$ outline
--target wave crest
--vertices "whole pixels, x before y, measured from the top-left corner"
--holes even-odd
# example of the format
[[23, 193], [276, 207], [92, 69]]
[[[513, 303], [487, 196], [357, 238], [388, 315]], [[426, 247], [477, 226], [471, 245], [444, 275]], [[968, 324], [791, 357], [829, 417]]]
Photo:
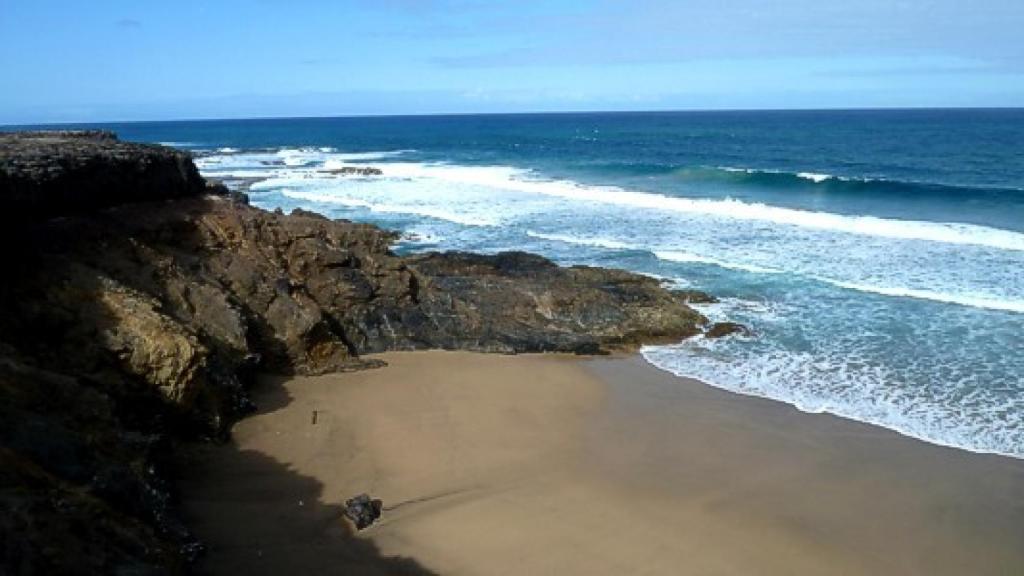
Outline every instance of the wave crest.
[[533, 238], [576, 245], [580, 245], [597, 247], [616, 250], [627, 250], [638, 249], [630, 245], [616, 240], [596, 237], [581, 237], [559, 234], [550, 234], [535, 232], [531, 230], [527, 230], [526, 235]]
[[734, 270], [742, 271], [761, 274], [776, 274], [783, 273], [783, 270], [747, 264], [729, 262], [688, 252], [675, 250], [657, 250], [653, 252], [656, 257], [662, 260], [683, 263], [691, 263], [706, 264]]
[[321, 203], [334, 204], [357, 208], [363, 208], [373, 212], [399, 214], [412, 214], [446, 221], [466, 226], [490, 227], [499, 225], [499, 221], [466, 215], [455, 212], [427, 206], [404, 205], [369, 202], [365, 200], [334, 195], [329, 193], [309, 192], [289, 190], [282, 190], [282, 195], [289, 198]]
[[978, 308], [1019, 313], [1024, 313], [1024, 301], [1001, 299], [984, 296], [961, 294], [951, 294], [933, 291], [901, 287], [892, 287], [878, 286], [848, 282], [822, 277], [814, 277], [818, 280], [840, 288], [888, 296], [911, 298]]
[[732, 199], [693, 199], [626, 190], [620, 188], [584, 186], [565, 181], [524, 181], [510, 182], [500, 185], [530, 192], [585, 202], [598, 202], [635, 208], [669, 211], [687, 214], [710, 216], [726, 219], [764, 222], [777, 225], [816, 229], [851, 234], [896, 239], [979, 246], [1003, 250], [1024, 251], [1024, 234], [1001, 229], [969, 224], [889, 219], [870, 216], [854, 216], [778, 207], [760, 203], [750, 203]]

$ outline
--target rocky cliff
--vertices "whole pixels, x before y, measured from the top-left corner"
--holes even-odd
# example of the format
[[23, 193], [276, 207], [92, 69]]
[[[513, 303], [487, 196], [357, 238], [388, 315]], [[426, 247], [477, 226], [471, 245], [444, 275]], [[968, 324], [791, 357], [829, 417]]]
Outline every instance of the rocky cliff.
[[120, 142], [113, 133], [101, 131], [66, 132], [23, 132], [4, 134], [0, 138], [0, 154], [3, 164], [0, 174], [0, 200], [5, 204], [4, 219], [36, 219], [83, 212], [124, 203], [185, 197], [203, 193], [205, 184], [187, 153], [161, 146]]
[[181, 440], [225, 437], [232, 422], [252, 408], [245, 391], [254, 372], [313, 373], [360, 369], [377, 365], [361, 356], [383, 350], [438, 348], [507, 353], [553, 351], [591, 354], [650, 342], [675, 341], [699, 333], [706, 320], [685, 304], [694, 294], [672, 294], [650, 278], [620, 271], [581, 267], [562, 268], [541, 257], [522, 253], [496, 254], [432, 253], [400, 258], [389, 250], [395, 234], [368, 225], [329, 220], [311, 213], [279, 214], [253, 208], [202, 180], [187, 154], [161, 147], [123, 143], [107, 132], [0, 134], [0, 197], [6, 206], [0, 312], [0, 573], [181, 573], [202, 548], [176, 516], [166, 457]]

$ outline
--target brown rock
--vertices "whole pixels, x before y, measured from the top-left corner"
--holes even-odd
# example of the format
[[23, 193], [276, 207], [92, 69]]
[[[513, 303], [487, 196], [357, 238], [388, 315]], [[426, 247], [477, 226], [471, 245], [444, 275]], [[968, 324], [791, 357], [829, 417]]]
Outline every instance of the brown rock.
[[13, 222], [87, 212], [118, 204], [195, 196], [205, 193], [206, 186], [187, 152], [159, 146], [120, 142], [113, 133], [101, 131], [61, 131], [57, 132], [24, 132], [0, 133], [0, 199], [4, 204], [4, 215], [13, 216]]
[[336, 169], [329, 169], [323, 171], [331, 174], [347, 176], [379, 176], [383, 174], [381, 169], [373, 167], [365, 167], [346, 166]]
[[743, 336], [748, 336], [752, 334], [748, 328], [740, 324], [732, 322], [720, 322], [712, 325], [704, 334], [704, 338], [714, 339], [736, 334]]
[[713, 296], [705, 292], [698, 290], [684, 289], [686, 290], [672, 290], [672, 293], [683, 302], [689, 304], [706, 304], [717, 303], [719, 300]]

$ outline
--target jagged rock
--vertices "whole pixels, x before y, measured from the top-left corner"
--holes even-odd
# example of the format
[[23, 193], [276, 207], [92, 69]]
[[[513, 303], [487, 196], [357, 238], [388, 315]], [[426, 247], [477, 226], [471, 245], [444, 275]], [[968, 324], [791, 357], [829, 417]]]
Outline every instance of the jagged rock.
[[[136, 430], [130, 432], [121, 410], [126, 408], [79, 378], [59, 374], [29, 364], [7, 352], [0, 361], [0, 479], [0, 574], [100, 574], [123, 573], [167, 574], [181, 571], [199, 545], [174, 514], [170, 489], [164, 477], [167, 442], [159, 436]], [[138, 405], [133, 406], [139, 419], [147, 418]]]
[[704, 333], [704, 337], [710, 339], [716, 339], [735, 334], [743, 336], [747, 336], [751, 335], [751, 331], [746, 327], [741, 324], [730, 322], [720, 322], [714, 324]]
[[372, 525], [381, 516], [383, 507], [381, 499], [371, 499], [369, 495], [363, 493], [345, 501], [344, 514], [348, 519], [352, 521], [358, 530], [362, 530]]
[[717, 298], [705, 292], [698, 290], [684, 289], [671, 290], [682, 302], [689, 304], [710, 304], [720, 302]]
[[[63, 572], [61, 549], [87, 559], [79, 573], [179, 571], [199, 546], [175, 516], [160, 463], [172, 438], [223, 437], [234, 420], [253, 408], [244, 391], [256, 370], [311, 374], [380, 365], [359, 356], [377, 351], [437, 348], [509, 353], [555, 351], [591, 354], [653, 342], [676, 341], [698, 334], [707, 320], [653, 279], [628, 272], [585, 267], [562, 268], [539, 256], [516, 252], [485, 256], [465, 253], [430, 253], [400, 258], [389, 250], [399, 235], [370, 225], [331, 220], [299, 209], [288, 215], [256, 209], [200, 178], [187, 153], [160, 147], [119, 142], [108, 133], [32, 133], [0, 136], [0, 196], [18, 226], [0, 227], [12, 240], [0, 242], [5, 281], [0, 284], [0, 571], [16, 563], [35, 573]], [[67, 525], [71, 522], [94, 523], [84, 530]]]
[[592, 353], [609, 348], [628, 348], [644, 343], [675, 341], [697, 334], [703, 317], [677, 300], [654, 279], [622, 271], [585, 267], [563, 268], [540, 256], [518, 252], [509, 252], [490, 256], [462, 253], [431, 253], [406, 258], [409, 268], [415, 274], [417, 306], [411, 307], [399, 318], [403, 323], [381, 338], [388, 347], [405, 347], [419, 342], [434, 347], [503, 352], [528, 352], [551, 351]]
[[206, 185], [205, 194], [210, 195], [223, 196], [228, 198], [235, 202], [248, 205], [250, 201], [249, 195], [242, 191], [231, 189], [221, 181], [213, 180], [207, 180]]
[[383, 174], [381, 169], [373, 167], [344, 166], [336, 169], [328, 169], [323, 171], [331, 174], [347, 176], [379, 176]]
[[101, 131], [61, 131], [57, 132], [24, 132], [0, 133], [0, 199], [4, 204], [5, 220], [16, 222], [86, 212], [105, 207], [131, 202], [151, 201], [199, 195], [205, 193], [205, 184], [187, 152], [161, 146], [120, 142], [113, 133]]

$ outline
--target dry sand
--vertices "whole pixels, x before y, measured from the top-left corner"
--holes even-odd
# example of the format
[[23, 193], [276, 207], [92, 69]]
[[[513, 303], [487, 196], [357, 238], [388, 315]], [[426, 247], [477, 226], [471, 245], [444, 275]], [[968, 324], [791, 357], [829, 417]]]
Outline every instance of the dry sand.
[[[198, 448], [182, 457], [183, 495], [188, 520], [210, 547], [202, 568], [214, 574], [814, 574], [1024, 575], [1024, 461], [931, 446], [887, 431], [825, 415], [802, 414], [782, 404], [735, 395], [657, 371], [636, 358], [580, 359], [556, 356], [500, 356], [450, 352], [384, 354], [389, 367], [360, 373], [265, 381], [257, 393], [260, 413], [237, 424], [231, 446]], [[341, 502], [363, 490], [383, 499], [386, 509], [382, 522], [355, 536], [340, 517]]]

